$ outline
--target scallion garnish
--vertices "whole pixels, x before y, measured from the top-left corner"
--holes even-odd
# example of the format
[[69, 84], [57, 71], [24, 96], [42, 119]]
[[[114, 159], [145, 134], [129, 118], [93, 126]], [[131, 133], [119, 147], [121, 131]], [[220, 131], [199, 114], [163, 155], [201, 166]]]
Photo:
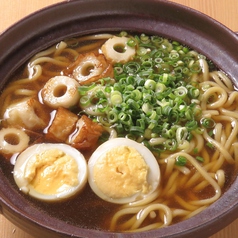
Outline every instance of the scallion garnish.
[[211, 118], [203, 118], [201, 121], [202, 126], [203, 126], [208, 129], [214, 128], [215, 124], [215, 121]]
[[[149, 36], [145, 34], [133, 36], [127, 43], [128, 45], [136, 48], [136, 55], [133, 60], [123, 64], [120, 63], [113, 65], [114, 73], [114, 81], [106, 78], [90, 85], [79, 87], [80, 100], [79, 103], [83, 109], [93, 107], [93, 110], [85, 110], [93, 120], [97, 120], [103, 125], [112, 127], [117, 131], [118, 135], [123, 134], [135, 138], [143, 138], [144, 142], [149, 144], [149, 140], [156, 137], [165, 139], [163, 143], [156, 146], [155, 150], [167, 150], [172, 151], [183, 148], [191, 139], [194, 133], [202, 134], [205, 128], [213, 128], [215, 125], [213, 119], [207, 118], [200, 120], [202, 114], [199, 105], [200, 90], [199, 85], [196, 81], [190, 81], [194, 74], [201, 72], [201, 67], [199, 61], [201, 56], [196, 54], [187, 47], [175, 41], [170, 41], [164, 38], [156, 36]], [[130, 37], [125, 31], [120, 35]], [[185, 161], [186, 159], [182, 158], [178, 159]]]
[[178, 166], [185, 166], [187, 162], [187, 159], [186, 158], [182, 156], [178, 156], [176, 159], [175, 165], [176, 164]]
[[204, 158], [200, 156], [196, 156], [196, 160], [203, 163], [204, 162]]

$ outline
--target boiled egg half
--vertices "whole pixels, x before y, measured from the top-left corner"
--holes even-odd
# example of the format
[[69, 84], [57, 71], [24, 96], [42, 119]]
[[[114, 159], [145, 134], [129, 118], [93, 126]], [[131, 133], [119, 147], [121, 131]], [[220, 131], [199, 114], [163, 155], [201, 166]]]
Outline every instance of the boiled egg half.
[[41, 144], [36, 144], [29, 147], [21, 153], [18, 156], [15, 164], [13, 173], [15, 182], [21, 191], [37, 199], [45, 201], [60, 201], [69, 198], [82, 190], [86, 184], [88, 174], [87, 163], [83, 155], [77, 150], [68, 145], [59, 143], [58, 144], [48, 143], [43, 143]]
[[111, 139], [99, 146], [93, 153], [88, 162], [89, 175], [88, 177], [89, 185], [96, 195], [105, 200], [112, 203], [122, 204], [129, 203], [144, 199], [156, 190], [159, 184], [160, 178], [160, 169], [155, 157], [149, 149], [142, 144], [127, 138], [114, 138], [116, 139]]

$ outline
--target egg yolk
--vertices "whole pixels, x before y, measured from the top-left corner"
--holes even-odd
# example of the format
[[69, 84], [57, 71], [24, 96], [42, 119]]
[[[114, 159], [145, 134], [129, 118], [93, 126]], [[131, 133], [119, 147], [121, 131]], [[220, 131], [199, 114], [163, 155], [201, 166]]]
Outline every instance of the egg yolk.
[[38, 192], [44, 194], [56, 194], [61, 192], [65, 190], [70, 187], [76, 186], [79, 184], [78, 177], [79, 170], [78, 169], [77, 162], [70, 156], [66, 154], [62, 151], [57, 149], [50, 149], [36, 155], [30, 158], [27, 164], [26, 164], [24, 177], [28, 180], [29, 184]]
[[126, 146], [120, 146], [109, 150], [100, 157], [97, 161], [94, 167], [93, 172], [94, 176], [94, 180], [100, 190], [107, 196], [114, 199], [118, 198], [122, 198], [129, 197], [139, 192], [145, 194], [150, 191], [150, 186], [147, 181], [147, 176], [149, 168], [141, 155], [137, 150], [132, 147]]

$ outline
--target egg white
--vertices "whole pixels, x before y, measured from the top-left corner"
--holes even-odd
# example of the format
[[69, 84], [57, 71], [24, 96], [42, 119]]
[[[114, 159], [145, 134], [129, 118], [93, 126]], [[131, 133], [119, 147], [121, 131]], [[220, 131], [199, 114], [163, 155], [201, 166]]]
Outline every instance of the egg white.
[[[14, 179], [17, 185], [22, 192], [28, 194], [33, 197], [40, 200], [52, 202], [50, 201], [59, 201], [67, 199], [81, 191], [85, 186], [87, 182], [88, 172], [87, 163], [83, 155], [79, 151], [72, 147], [68, 145], [60, 143], [56, 144], [50, 143], [43, 143], [41, 144], [36, 144], [29, 147], [18, 156], [14, 168], [13, 173]], [[72, 157], [77, 163], [79, 172], [78, 173], [78, 186], [67, 186], [69, 185], [64, 186], [64, 189], [56, 194], [44, 194], [39, 192], [35, 190], [33, 186], [29, 184], [28, 180], [24, 177], [25, 171], [26, 166], [30, 159], [37, 154], [41, 154], [43, 152], [47, 150], [51, 150], [52, 149], [57, 149]]]
[[[160, 169], [158, 163], [156, 159], [150, 150], [142, 144], [127, 138], [114, 138], [116, 139], [111, 139], [107, 141], [98, 147], [94, 152], [90, 158], [88, 162], [88, 173], [89, 171], [88, 180], [89, 184], [94, 193], [99, 197], [104, 200], [112, 203], [123, 204], [134, 202], [145, 198], [154, 192], [157, 188], [159, 184], [160, 180]], [[127, 146], [132, 147], [138, 151], [143, 158], [149, 168], [147, 179], [148, 184], [151, 185], [151, 189], [148, 194], [143, 194], [139, 192], [129, 197], [117, 198], [113, 198], [109, 197], [105, 194], [99, 189], [95, 180], [94, 174], [93, 169], [94, 171], [94, 166], [99, 158], [108, 151], [119, 146]], [[111, 180], [111, 186], [115, 186]]]

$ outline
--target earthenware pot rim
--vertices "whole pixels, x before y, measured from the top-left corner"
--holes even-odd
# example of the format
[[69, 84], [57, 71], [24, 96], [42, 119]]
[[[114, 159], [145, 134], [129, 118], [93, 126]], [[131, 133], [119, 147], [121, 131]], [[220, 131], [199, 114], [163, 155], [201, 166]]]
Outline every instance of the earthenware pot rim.
[[[106, 0], [75, 0], [67, 1], [50, 6], [28, 16], [11, 27], [0, 35], [0, 43], [2, 50], [0, 57], [0, 68], [1, 88], [5, 85], [12, 73], [37, 52], [65, 38], [88, 34], [107, 32], [117, 32], [122, 30], [155, 34], [177, 40], [201, 52], [214, 61], [218, 67], [225, 71], [232, 79], [237, 87], [238, 69], [238, 38], [236, 34], [217, 21], [205, 15], [190, 8], [171, 2], [163, 0], [122, 0], [118, 1]], [[123, 238], [156, 237], [166, 238], [189, 237], [207, 237], [225, 226], [237, 217], [238, 207], [238, 180], [235, 180], [230, 189], [216, 202], [198, 215], [186, 221], [161, 229], [139, 233], [116, 233], [97, 231], [76, 227], [57, 220], [29, 205], [19, 192], [15, 190], [5, 177], [3, 171], [0, 169], [0, 203], [2, 213], [11, 221], [36, 236], [61, 237], [119, 237]]]

